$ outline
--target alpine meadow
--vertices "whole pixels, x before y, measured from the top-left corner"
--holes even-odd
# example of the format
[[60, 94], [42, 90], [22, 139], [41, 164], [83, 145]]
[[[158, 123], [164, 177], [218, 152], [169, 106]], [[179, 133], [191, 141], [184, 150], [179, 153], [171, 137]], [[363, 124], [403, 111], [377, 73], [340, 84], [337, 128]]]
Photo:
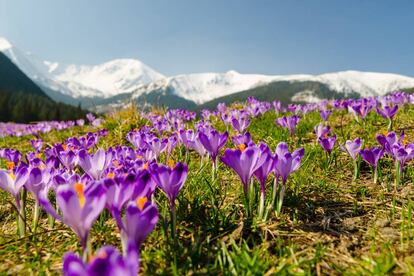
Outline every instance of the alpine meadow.
[[414, 275], [414, 66], [413, 1], [343, 1], [153, 0], [149, 1], [53, 0], [34, 1], [4, 0], [0, 2], [0, 275], [128, 276], [145, 275], [301, 276], [344, 275]]

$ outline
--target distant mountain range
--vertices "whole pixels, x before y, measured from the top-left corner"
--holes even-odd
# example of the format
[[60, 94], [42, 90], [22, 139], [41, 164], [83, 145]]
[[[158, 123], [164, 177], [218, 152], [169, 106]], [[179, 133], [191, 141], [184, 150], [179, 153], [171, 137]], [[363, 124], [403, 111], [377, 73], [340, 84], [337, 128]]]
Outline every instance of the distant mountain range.
[[29, 78], [6, 56], [0, 52], [0, 121], [28, 122], [46, 120], [62, 120], [77, 119], [85, 116], [85, 111], [70, 105], [55, 102], [45, 94], [41, 88]]
[[213, 107], [219, 102], [229, 102], [245, 100], [249, 96], [255, 96], [261, 99], [271, 100], [278, 99], [285, 103], [296, 102], [312, 102], [324, 98], [333, 98], [371, 96], [379, 96], [395, 90], [414, 87], [414, 78], [395, 74], [352, 71], [347, 71], [317, 75], [275, 75], [241, 74], [235, 71], [229, 71], [225, 73], [206, 73], [182, 75], [167, 77], [139, 61], [134, 59], [118, 59], [94, 66], [80, 65], [66, 65], [43, 60], [32, 54], [21, 50], [13, 45], [6, 39], [0, 37], [0, 50], [53, 100], [73, 105], [81, 104], [85, 108], [103, 110], [113, 107], [122, 107], [126, 103], [133, 102], [139, 105], [162, 105], [172, 108], [185, 108], [198, 109], [204, 107]]

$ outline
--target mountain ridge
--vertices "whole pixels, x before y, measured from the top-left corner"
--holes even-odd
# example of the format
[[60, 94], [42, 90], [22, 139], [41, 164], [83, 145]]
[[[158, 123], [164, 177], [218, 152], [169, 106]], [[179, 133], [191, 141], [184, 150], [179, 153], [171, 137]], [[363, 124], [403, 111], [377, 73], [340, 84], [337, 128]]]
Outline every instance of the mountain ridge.
[[140, 61], [135, 59], [116, 59], [96, 65], [77, 65], [73, 64], [67, 65], [44, 60], [28, 52], [23, 51], [16, 47], [5, 38], [0, 37], [0, 50], [30, 78], [39, 85], [54, 91], [80, 100], [94, 98], [106, 98], [127, 92], [132, 91], [142, 84], [150, 82], [165, 77]]
[[[96, 65], [67, 65], [43, 60], [32, 54], [22, 51], [7, 40], [0, 37], [0, 51], [4, 53], [30, 78], [41, 87], [46, 94], [54, 100], [76, 105], [81, 103], [83, 107], [94, 108], [99, 105], [109, 105], [113, 104], [122, 105], [122, 101], [131, 101], [141, 104], [159, 104], [177, 107], [184, 107], [202, 105], [223, 97], [227, 100], [239, 97], [231, 95], [247, 91], [257, 92], [266, 90], [266, 86], [270, 86], [270, 91], [282, 86], [291, 85], [293, 93], [288, 93], [293, 101], [300, 99], [312, 101], [318, 98], [314, 95], [325, 94], [326, 89], [332, 92], [330, 96], [342, 95], [346, 97], [353, 96], [380, 96], [392, 91], [408, 87], [414, 87], [414, 77], [388, 73], [367, 72], [352, 70], [326, 73], [317, 75], [305, 74], [281, 75], [243, 74], [233, 70], [221, 73], [210, 72], [206, 73], [183, 74], [174, 76], [165, 76], [138, 60], [134, 59], [116, 59]], [[308, 88], [296, 83], [305, 83], [310, 84]], [[295, 87], [303, 87], [304, 91], [296, 91]], [[315, 91], [314, 87], [319, 87], [322, 91]], [[282, 96], [271, 92], [274, 97]], [[319, 83], [324, 85], [314, 85]]]
[[0, 121], [29, 122], [47, 120], [68, 120], [77, 119], [85, 116], [86, 112], [78, 108], [64, 104], [55, 102], [48, 96], [44, 93], [42, 89], [23, 72], [4, 54], [0, 51]]

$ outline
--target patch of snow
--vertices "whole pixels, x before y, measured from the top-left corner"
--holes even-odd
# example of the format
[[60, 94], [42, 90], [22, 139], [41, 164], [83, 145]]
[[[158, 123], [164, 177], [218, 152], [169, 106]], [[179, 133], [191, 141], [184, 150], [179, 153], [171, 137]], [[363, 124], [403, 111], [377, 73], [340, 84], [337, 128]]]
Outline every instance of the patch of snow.
[[291, 99], [292, 102], [300, 102], [313, 103], [317, 103], [321, 101], [321, 99], [315, 95], [315, 92], [311, 90], [305, 90], [295, 94]]
[[12, 47], [12, 45], [7, 39], [0, 37], [0, 51], [4, 51]]

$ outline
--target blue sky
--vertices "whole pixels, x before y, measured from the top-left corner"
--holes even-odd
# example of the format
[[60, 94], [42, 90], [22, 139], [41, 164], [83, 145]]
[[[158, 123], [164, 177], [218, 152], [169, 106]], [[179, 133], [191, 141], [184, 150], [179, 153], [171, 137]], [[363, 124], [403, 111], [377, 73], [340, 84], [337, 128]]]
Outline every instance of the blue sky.
[[5, 37], [21, 48], [32, 52], [48, 60], [67, 63], [94, 64], [117, 58], [137, 58], [165, 75], [198, 72], [222, 72], [233, 69], [243, 73], [287, 74], [298, 73], [319, 73], [352, 69], [367, 71], [390, 72], [414, 76], [414, 1], [364, 1], [350, 0], [344, 1], [314, 0], [302, 1], [252, 0], [240, 1], [226, 0], [149, 0], [145, 1], [133, 0], [108, 1], [104, 0], [40, 0], [0, 0], [0, 36]]

